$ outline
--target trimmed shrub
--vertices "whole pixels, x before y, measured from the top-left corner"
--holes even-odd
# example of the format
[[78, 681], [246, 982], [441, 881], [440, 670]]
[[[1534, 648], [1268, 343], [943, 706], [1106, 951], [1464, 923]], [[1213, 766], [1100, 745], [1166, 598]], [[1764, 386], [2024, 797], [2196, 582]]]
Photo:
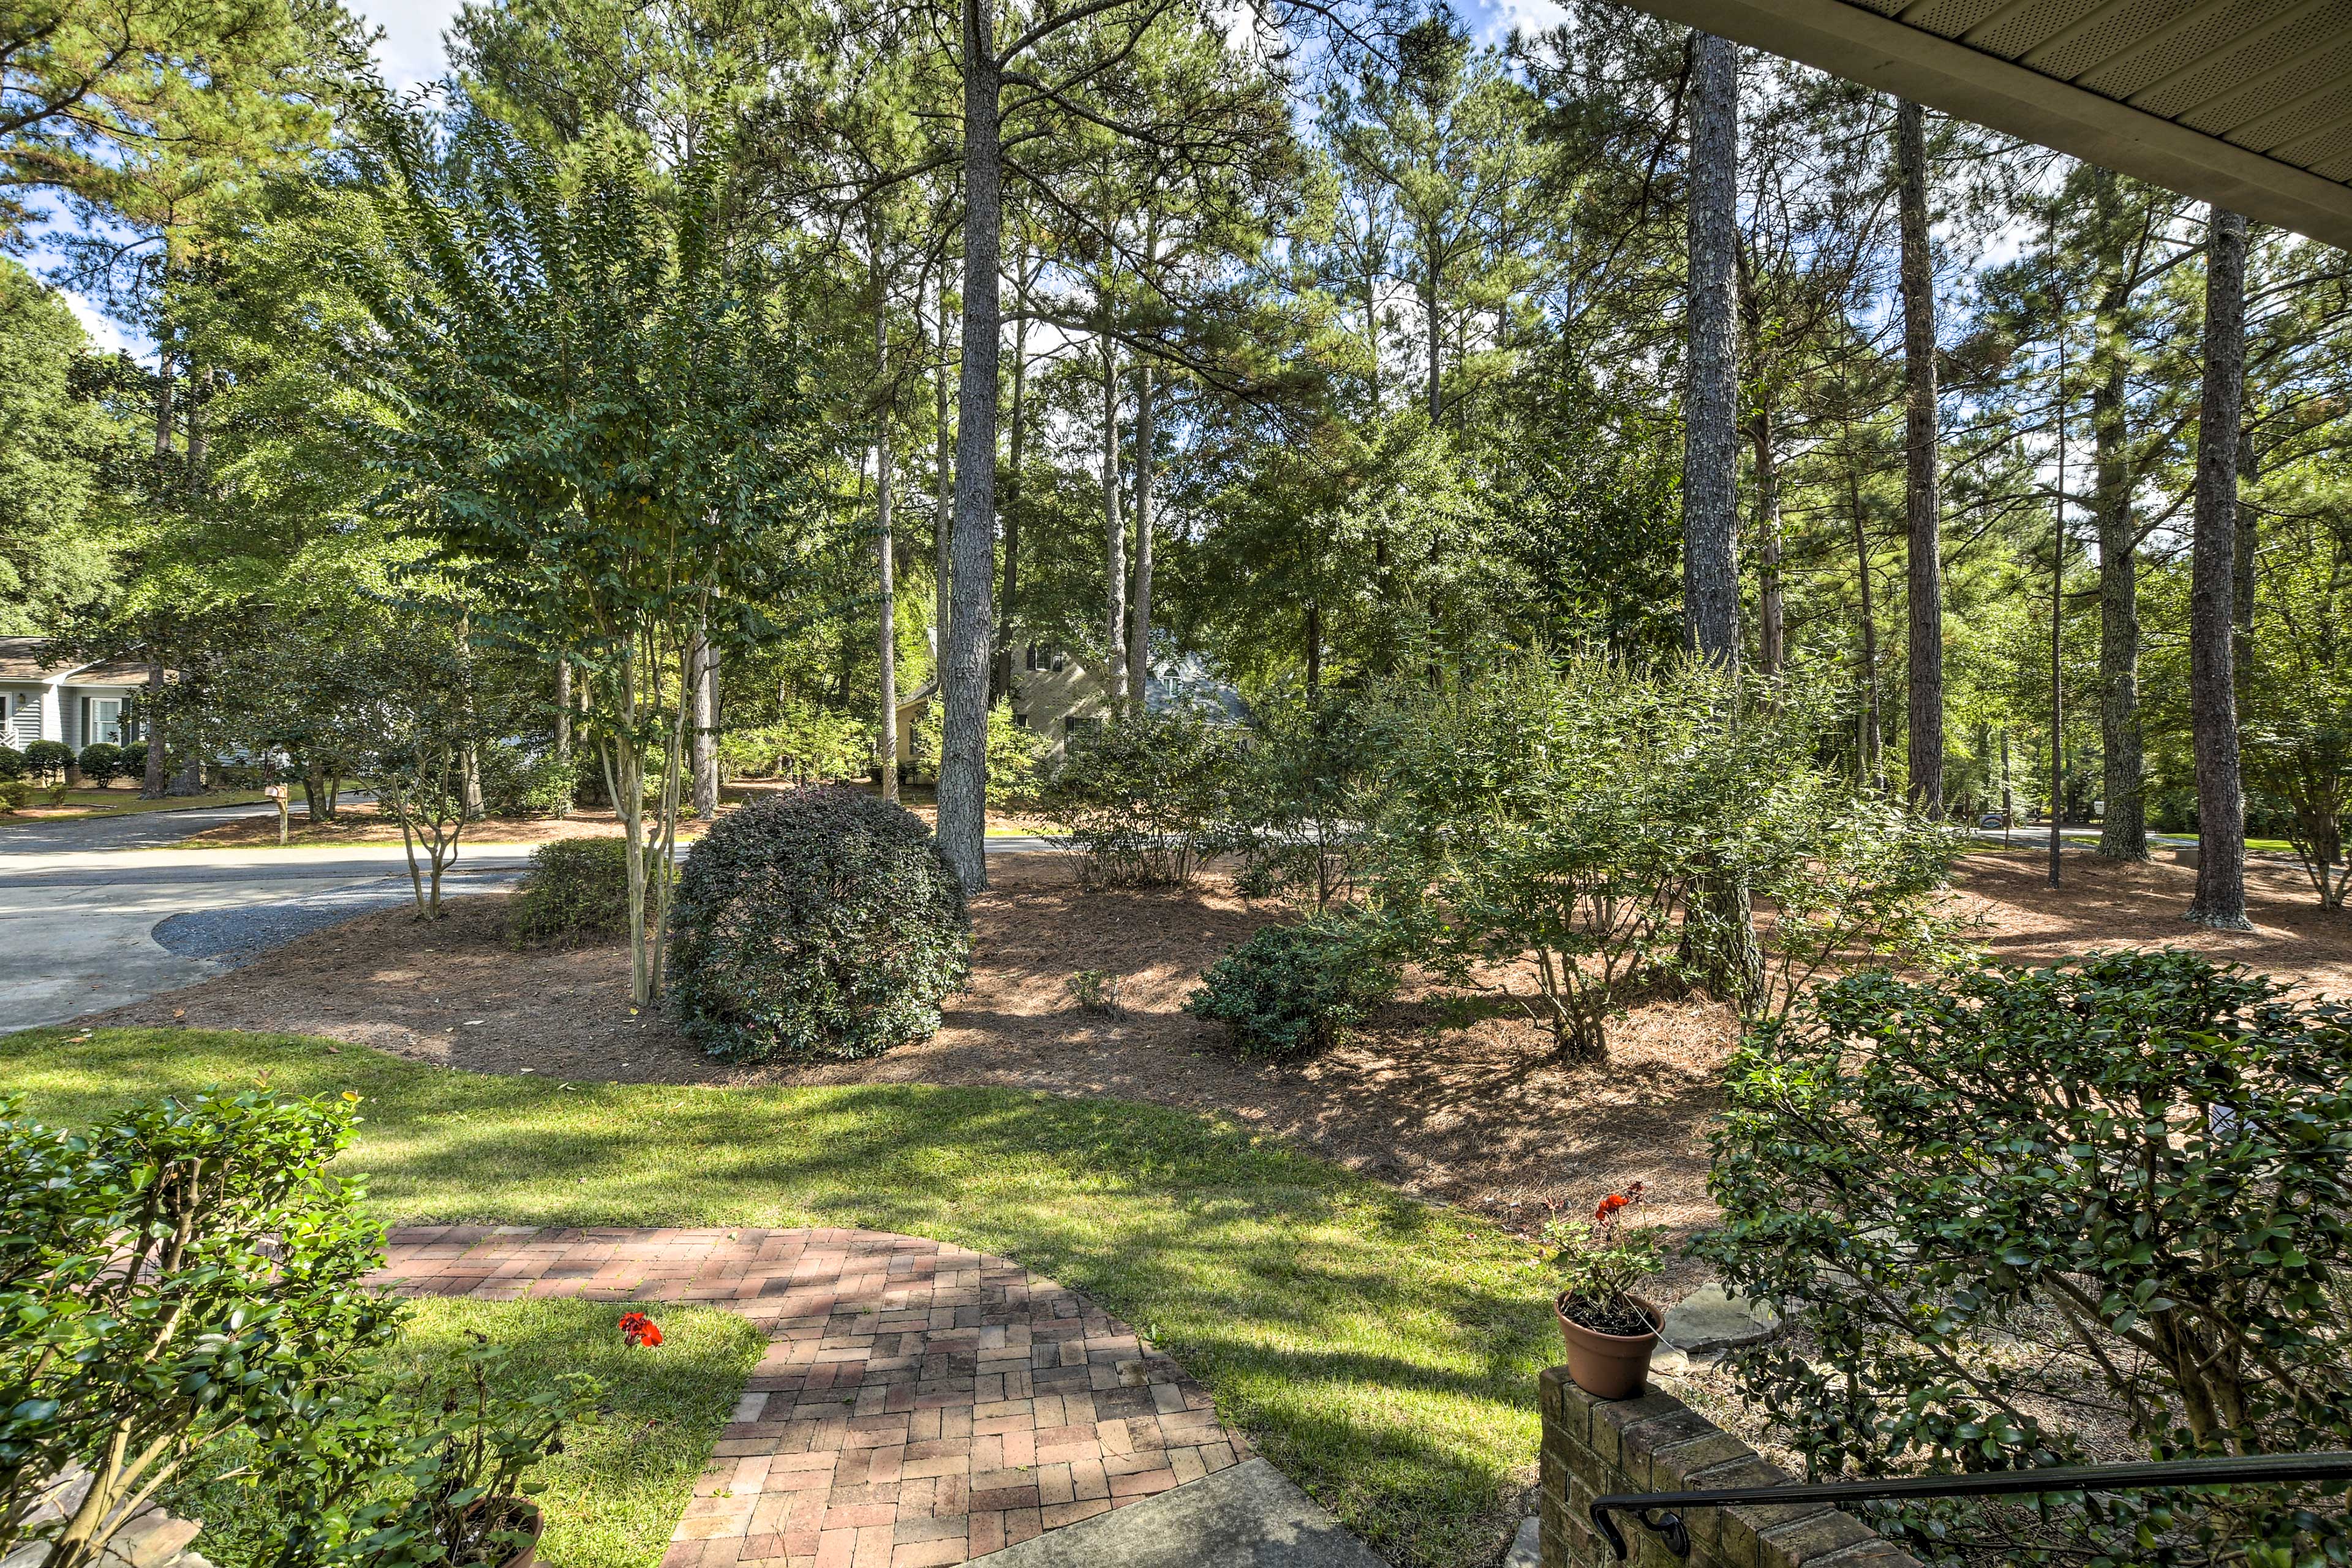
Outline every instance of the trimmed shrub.
[[481, 760], [481, 783], [484, 811], [488, 817], [504, 819], [562, 818], [571, 814], [582, 770], [575, 760], [558, 761], [551, 751], [534, 756], [506, 745], [485, 747]]
[[26, 805], [30, 798], [31, 785], [19, 778], [0, 778], [0, 815], [12, 814]]
[[1097, 735], [1074, 739], [1039, 796], [1042, 810], [1067, 826], [1081, 883], [1087, 887], [1190, 885], [1205, 862], [1234, 841], [1231, 800], [1241, 736], [1238, 727], [1210, 722], [1195, 712], [1172, 710], [1122, 714]]
[[[1982, 968], [1913, 983], [1879, 973], [1849, 975], [1812, 994], [1788, 1019], [1755, 1030], [1731, 1064], [1708, 1184], [1724, 1217], [1696, 1247], [1735, 1293], [1780, 1304], [1799, 1333], [1732, 1353], [1744, 1395], [1777, 1436], [1822, 1477], [2038, 1468], [2112, 1457], [2073, 1426], [2126, 1430], [2149, 1458], [2332, 1450], [2352, 1446], [2352, 1344], [2343, 1332], [2352, 1242], [2352, 1006], [2299, 997], [2263, 977], [2170, 950], [2095, 953], [2065, 968]], [[1931, 1562], [2341, 1563], [2352, 1521], [2304, 1488], [2235, 1484], [2221, 1491], [2153, 1490], [2012, 1509], [1955, 1501], [1885, 1506], [1880, 1525]]]
[[1265, 927], [1220, 958], [1202, 976], [1204, 984], [1186, 999], [1187, 1011], [1224, 1025], [1231, 1043], [1243, 1056], [1285, 1058], [1309, 1056], [1339, 1042], [1394, 993], [1400, 979], [1398, 966], [1383, 952], [1372, 929], [1366, 923], [1318, 921], [1299, 925]]
[[84, 777], [98, 787], [103, 788], [123, 771], [121, 747], [112, 742], [97, 742], [84, 747], [79, 753], [78, 765]]
[[127, 776], [143, 779], [148, 753], [148, 744], [144, 740], [124, 743], [121, 748], [122, 771]]
[[690, 849], [671, 914], [670, 999], [680, 1026], [715, 1057], [758, 1061], [779, 1056], [848, 1059], [870, 1056], [937, 1031], [940, 1002], [961, 984], [969, 968], [969, 920], [961, 887], [920, 820], [896, 805], [853, 788], [824, 784], [766, 797], [724, 816]]
[[23, 753], [12, 745], [0, 743], [0, 780], [15, 780], [22, 778], [26, 769], [26, 760]]
[[562, 941], [580, 942], [628, 935], [628, 890], [625, 842], [618, 837], [560, 838], [536, 847], [522, 882], [509, 903], [508, 928], [509, 944], [516, 947]]
[[44, 784], [53, 782], [68, 768], [75, 765], [76, 758], [72, 749], [58, 741], [42, 740], [34, 742], [25, 748], [24, 755], [26, 772]]

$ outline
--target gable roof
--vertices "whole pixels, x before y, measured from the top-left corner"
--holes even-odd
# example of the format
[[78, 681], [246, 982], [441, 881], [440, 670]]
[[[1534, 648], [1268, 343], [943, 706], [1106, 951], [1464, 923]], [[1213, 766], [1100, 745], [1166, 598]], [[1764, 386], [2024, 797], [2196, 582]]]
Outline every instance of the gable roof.
[[137, 684], [146, 680], [150, 666], [142, 661], [131, 659], [87, 660], [54, 655], [47, 651], [56, 643], [54, 638], [37, 637], [0, 637], [0, 681], [47, 683], [70, 675], [73, 684]]

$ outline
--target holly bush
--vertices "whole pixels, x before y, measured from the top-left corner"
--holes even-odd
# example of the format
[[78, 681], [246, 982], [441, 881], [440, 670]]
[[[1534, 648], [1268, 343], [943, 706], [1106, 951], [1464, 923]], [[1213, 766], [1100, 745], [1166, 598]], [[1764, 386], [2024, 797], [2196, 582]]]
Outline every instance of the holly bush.
[[1184, 1004], [1195, 1016], [1223, 1023], [1234, 1046], [1242, 1055], [1283, 1058], [1309, 1055], [1337, 1043], [1393, 994], [1401, 978], [1397, 963], [1384, 953], [1376, 930], [1369, 921], [1327, 918], [1298, 925], [1265, 927], [1217, 960]]
[[521, 883], [510, 900], [508, 911], [508, 940], [516, 949], [541, 943], [627, 937], [629, 918], [626, 846], [615, 837], [582, 837], [550, 841], [534, 849]]
[[[396, 1334], [399, 1305], [362, 1283], [380, 1258], [381, 1230], [360, 1212], [358, 1186], [327, 1173], [353, 1126], [353, 1101], [286, 1100], [253, 1092], [153, 1100], [87, 1134], [63, 1133], [22, 1118], [14, 1100], [0, 1107], [0, 1557], [32, 1535], [48, 1545], [44, 1568], [74, 1568], [96, 1561], [113, 1532], [194, 1457], [226, 1437], [292, 1453], [310, 1442], [320, 1408], [362, 1372], [372, 1352]], [[33, 1525], [27, 1514], [76, 1466], [92, 1477], [83, 1500], [62, 1519]]]
[[[2352, 1212], [2352, 1007], [2296, 997], [2266, 978], [2171, 950], [2094, 953], [2065, 968], [1981, 967], [1922, 981], [1866, 973], [1838, 980], [1749, 1037], [1731, 1065], [1710, 1185], [1724, 1221], [1696, 1245], [1734, 1290], [1779, 1304], [1796, 1334], [1735, 1356], [1745, 1394], [1815, 1474], [2010, 1469], [2086, 1460], [2092, 1427], [2159, 1458], [2352, 1447], [2352, 1348], [2344, 1337]], [[2305, 1489], [2239, 1487], [2060, 1500], [2035, 1510], [1947, 1502], [1884, 1515], [1916, 1552], [1939, 1559], [2089, 1563], [2343, 1563], [2352, 1543], [2342, 1506]]]
[[845, 1059], [870, 1056], [937, 1031], [941, 1001], [961, 984], [969, 967], [970, 929], [962, 891], [921, 820], [897, 805], [845, 785], [817, 785], [764, 797], [723, 816], [694, 845], [684, 863], [671, 915], [670, 1002], [682, 1028], [718, 1057], [743, 1061], [789, 1055]]

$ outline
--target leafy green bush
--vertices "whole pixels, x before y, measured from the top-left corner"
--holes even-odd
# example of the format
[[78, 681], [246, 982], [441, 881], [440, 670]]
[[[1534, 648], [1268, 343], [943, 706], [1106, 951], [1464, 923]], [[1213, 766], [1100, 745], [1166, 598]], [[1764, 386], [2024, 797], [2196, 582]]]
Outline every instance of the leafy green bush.
[[1400, 977], [1398, 966], [1381, 952], [1378, 933], [1368, 921], [1326, 920], [1292, 926], [1269, 926], [1229, 951], [1202, 974], [1204, 984], [1187, 997], [1186, 1008], [1195, 1016], [1224, 1024], [1231, 1044], [1244, 1056], [1286, 1058], [1308, 1056], [1338, 1043], [1395, 992]]
[[45, 784], [57, 782], [67, 768], [75, 765], [76, 758], [72, 750], [61, 742], [41, 739], [29, 743], [24, 750], [26, 770], [34, 779]]
[[535, 847], [521, 883], [509, 902], [508, 940], [515, 947], [564, 941], [582, 942], [628, 935], [628, 894], [625, 845], [619, 837], [584, 837], [553, 840]]
[[23, 753], [12, 745], [0, 742], [0, 781], [22, 779], [26, 769], [26, 761]]
[[138, 741], [124, 743], [121, 748], [121, 764], [125, 775], [143, 780], [148, 754], [148, 742]]
[[1043, 763], [1049, 748], [1045, 737], [1014, 723], [1009, 702], [1000, 702], [990, 709], [986, 739], [986, 766], [988, 799], [1009, 805], [1024, 806], [1034, 804], [1044, 783]]
[[1122, 714], [1096, 735], [1074, 739], [1039, 795], [1041, 808], [1067, 826], [1082, 884], [1092, 886], [1189, 886], [1207, 860], [1234, 842], [1231, 795], [1237, 765], [1239, 733], [1234, 726], [1212, 723], [1194, 712], [1176, 711]]
[[484, 815], [499, 819], [562, 818], [570, 815], [583, 772], [574, 759], [557, 760], [551, 751], [532, 753], [512, 745], [494, 744], [482, 748], [480, 773]]
[[854, 776], [868, 767], [874, 752], [874, 737], [860, 720], [806, 703], [788, 705], [774, 721], [756, 728], [726, 730], [718, 739], [717, 756], [722, 771], [728, 777], [789, 778], [821, 782]]
[[721, 818], [690, 850], [683, 868], [672, 917], [671, 1004], [683, 1028], [714, 1055], [733, 1060], [761, 1060], [781, 1055], [845, 1059], [870, 1056], [938, 1029], [940, 1002], [961, 984], [968, 968], [969, 924], [962, 891], [921, 821], [895, 805], [847, 786], [820, 784], [755, 801]]
[[0, 815], [12, 814], [26, 805], [30, 797], [31, 786], [20, 779], [0, 779]]
[[[1755, 1030], [1731, 1065], [1710, 1185], [1724, 1221], [1697, 1245], [1734, 1290], [1780, 1304], [1801, 1334], [1739, 1352], [1734, 1363], [1749, 1399], [1815, 1473], [2004, 1469], [2075, 1462], [2094, 1456], [2064, 1423], [2074, 1412], [2129, 1434], [2152, 1457], [2352, 1447], [2352, 1344], [2343, 1334], [2352, 1229], [2352, 1006], [2298, 1001], [2268, 980], [2181, 952], [2096, 953], [2065, 969], [1982, 968], [1925, 983], [1855, 974], [1820, 989], [1788, 1018]], [[2280, 1489], [2234, 1486], [2223, 1493], [2140, 1492], [2035, 1513], [1979, 1510], [1958, 1530], [1961, 1504], [1921, 1506], [1887, 1516], [1916, 1553], [1958, 1561], [1962, 1535], [1991, 1540], [1985, 1560], [2120, 1563], [2230, 1561], [2337, 1563], [2352, 1540], [2340, 1505], [2299, 1514]]]
[[122, 773], [122, 755], [121, 747], [111, 742], [98, 742], [83, 747], [79, 755], [78, 766], [86, 780], [101, 788]]
[[[148, 1495], [215, 1443], [232, 1436], [252, 1442], [264, 1463], [292, 1462], [314, 1444], [331, 1402], [396, 1330], [400, 1306], [364, 1283], [380, 1258], [381, 1229], [361, 1213], [358, 1187], [328, 1174], [327, 1165], [351, 1137], [355, 1095], [339, 1101], [286, 1100], [253, 1092], [150, 1101], [82, 1135], [68, 1135], [20, 1118], [16, 1101], [0, 1102], [0, 1203], [10, 1221], [0, 1234], [0, 1557], [26, 1531], [51, 1543], [47, 1568], [88, 1565]], [[84, 1502], [68, 1517], [31, 1524], [30, 1507], [76, 1465], [92, 1478]]]
[[[1938, 898], [1958, 837], [1897, 804], [1875, 800], [1819, 761], [1829, 714], [1822, 683], [1775, 691], [1772, 701], [1746, 703], [1734, 678], [1690, 661], [1643, 672], [1606, 659], [1575, 657], [1556, 663], [1532, 658], [1389, 689], [1372, 718], [1380, 790], [1369, 800], [1375, 902], [1412, 953], [1460, 979], [1475, 965], [1535, 958], [1534, 996], [1516, 999], [1551, 1028], [1562, 1057], [1595, 1059], [1605, 1053], [1605, 1027], [1630, 989], [1661, 979], [1707, 985], [1750, 1017], [1784, 1011], [1834, 953], [1941, 954], [1949, 945]], [[1748, 911], [1750, 893], [1769, 894], [1783, 913], [1773, 958], [1759, 951]]]
[[1257, 703], [1233, 789], [1231, 812], [1243, 864], [1235, 883], [1247, 898], [1297, 891], [1321, 910], [1351, 897], [1367, 858], [1370, 780], [1378, 768], [1362, 705], [1342, 697], [1307, 698], [1283, 695]]

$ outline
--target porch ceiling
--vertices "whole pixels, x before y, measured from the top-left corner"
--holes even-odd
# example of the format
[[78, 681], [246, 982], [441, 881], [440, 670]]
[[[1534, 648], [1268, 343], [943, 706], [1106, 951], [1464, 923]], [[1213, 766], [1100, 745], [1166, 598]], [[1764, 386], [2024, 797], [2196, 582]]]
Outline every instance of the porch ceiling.
[[1773, 52], [2344, 247], [2352, 243], [2352, 0], [1635, 0], [1646, 11]]

